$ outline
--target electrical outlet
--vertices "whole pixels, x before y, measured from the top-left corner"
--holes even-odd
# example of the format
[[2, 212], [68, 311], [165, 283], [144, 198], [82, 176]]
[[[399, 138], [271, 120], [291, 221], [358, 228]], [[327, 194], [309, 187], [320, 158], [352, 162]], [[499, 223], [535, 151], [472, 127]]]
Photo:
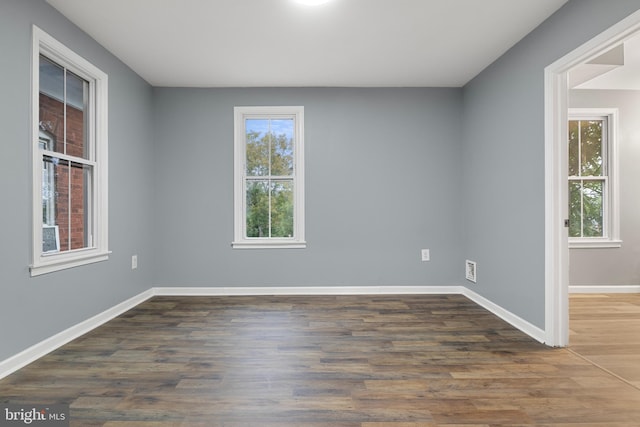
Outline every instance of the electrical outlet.
[[421, 260], [424, 261], [429, 261], [430, 259], [430, 250], [428, 249], [422, 249], [421, 252]]
[[133, 270], [137, 269], [138, 265], [138, 259], [137, 255], [132, 255], [131, 260], [131, 269]]

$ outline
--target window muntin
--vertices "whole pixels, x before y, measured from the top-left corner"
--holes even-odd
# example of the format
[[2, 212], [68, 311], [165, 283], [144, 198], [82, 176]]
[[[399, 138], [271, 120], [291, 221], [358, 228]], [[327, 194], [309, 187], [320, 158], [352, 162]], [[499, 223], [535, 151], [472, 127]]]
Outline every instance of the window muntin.
[[37, 275], [75, 266], [108, 259], [107, 228], [107, 75], [39, 29], [34, 27], [33, 115], [34, 119], [33, 166], [34, 176], [33, 201], [33, 260], [30, 274]]
[[598, 247], [619, 246], [619, 236], [616, 181], [614, 172], [616, 163], [615, 140], [615, 111], [596, 111], [581, 109], [570, 112], [568, 127], [568, 188], [569, 210], [569, 236], [571, 247]]
[[235, 107], [235, 208], [236, 212], [233, 248], [258, 247], [304, 247], [304, 212], [303, 137], [303, 107]]

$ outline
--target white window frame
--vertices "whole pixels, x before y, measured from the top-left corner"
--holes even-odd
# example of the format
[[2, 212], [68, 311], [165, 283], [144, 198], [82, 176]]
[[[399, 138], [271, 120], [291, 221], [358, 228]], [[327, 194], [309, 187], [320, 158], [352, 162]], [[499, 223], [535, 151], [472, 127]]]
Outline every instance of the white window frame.
[[603, 237], [569, 237], [569, 248], [619, 248], [623, 244], [620, 235], [619, 181], [618, 144], [617, 140], [618, 128], [618, 109], [614, 108], [569, 108], [568, 115], [569, 121], [577, 120], [606, 119], [606, 136], [604, 155], [606, 164], [605, 195], [603, 202]]
[[[42, 30], [34, 25], [32, 31], [32, 127], [31, 131], [32, 163], [32, 262], [30, 266], [31, 277], [82, 265], [107, 260], [110, 252], [108, 248], [108, 101], [108, 76], [96, 67]], [[61, 252], [42, 252], [43, 225], [42, 216], [42, 194], [43, 154], [39, 147], [40, 134], [39, 117], [39, 66], [41, 54], [89, 82], [89, 99], [92, 101], [88, 108], [88, 134], [90, 149], [89, 159], [93, 167], [93, 181], [90, 213], [89, 242], [88, 247]]]
[[[304, 106], [239, 106], [234, 108], [234, 239], [231, 246], [235, 249], [299, 248], [306, 248], [305, 232], [304, 171]], [[293, 174], [294, 190], [294, 235], [290, 238], [256, 237], [246, 237], [246, 143], [245, 120], [250, 118], [293, 118], [295, 122], [294, 129], [294, 170]]]

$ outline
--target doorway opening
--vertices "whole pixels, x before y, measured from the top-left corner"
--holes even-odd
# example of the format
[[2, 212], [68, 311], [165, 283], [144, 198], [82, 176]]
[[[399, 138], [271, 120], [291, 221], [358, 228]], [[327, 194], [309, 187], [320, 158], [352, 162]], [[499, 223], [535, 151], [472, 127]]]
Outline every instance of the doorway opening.
[[627, 41], [640, 33], [640, 11], [638, 11], [545, 68], [545, 296], [545, 324], [546, 344], [553, 346], [567, 347], [569, 340], [569, 235], [568, 220], [569, 216], [568, 163], [568, 149], [569, 73], [581, 66], [591, 62], [609, 52], [614, 52]]

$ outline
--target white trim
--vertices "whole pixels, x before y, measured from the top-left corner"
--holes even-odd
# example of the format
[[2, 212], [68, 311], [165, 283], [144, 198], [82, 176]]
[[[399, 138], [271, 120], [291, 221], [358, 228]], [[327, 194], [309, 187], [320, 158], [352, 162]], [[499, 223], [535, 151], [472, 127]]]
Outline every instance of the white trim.
[[569, 240], [569, 249], [587, 249], [618, 248], [622, 247], [622, 240], [613, 240], [605, 238], [604, 239], [594, 238], [592, 239], [586, 238], [583, 239]]
[[[31, 277], [81, 265], [107, 260], [110, 254], [108, 242], [108, 75], [33, 24], [32, 31], [32, 136], [32, 250], [32, 258], [30, 268]], [[89, 82], [90, 99], [95, 103], [88, 109], [89, 119], [89, 134], [93, 141], [89, 159], [81, 159], [81, 163], [93, 165], [93, 204], [91, 208], [89, 247], [77, 250], [43, 254], [42, 249], [42, 204], [42, 153], [39, 149], [39, 59], [41, 53], [50, 59], [65, 66]], [[74, 159], [69, 156], [56, 154], [56, 157]]]
[[539, 342], [545, 342], [545, 332], [514, 314], [463, 286], [452, 285], [450, 286], [321, 286], [299, 287], [153, 287], [121, 303], [44, 340], [13, 356], [0, 362], [0, 379], [1, 379], [67, 343], [85, 334], [155, 296], [243, 296], [276, 295], [393, 295], [462, 295], [499, 317]]
[[568, 218], [568, 189], [566, 184], [567, 168], [567, 153], [562, 144], [554, 143], [567, 138], [567, 70], [560, 73], [551, 72], [549, 66], [545, 71], [545, 330], [547, 343], [556, 346], [565, 346], [568, 342], [568, 301], [567, 286], [569, 277], [567, 265], [569, 260], [568, 237], [568, 228], [564, 228], [564, 219]]
[[463, 294], [464, 287], [460, 286], [311, 286], [309, 287], [153, 287], [154, 295], [173, 296], [211, 296], [274, 295], [377, 295], [410, 294]]
[[[82, 249], [84, 250], [70, 251], [53, 255], [43, 255], [44, 260], [37, 265], [32, 265], [30, 268], [31, 277], [35, 277], [64, 269], [76, 267], [108, 260], [110, 255], [113, 252], [109, 251], [105, 252], [105, 253]], [[52, 256], [50, 260], [45, 259], [50, 256]]]
[[[235, 106], [234, 111], [234, 240], [230, 243], [234, 249], [268, 249], [272, 248], [291, 249], [301, 249], [306, 248], [307, 243], [305, 239], [305, 179], [304, 164], [304, 106]], [[245, 118], [252, 117], [278, 117], [293, 118], [295, 123], [294, 135], [294, 172], [292, 178], [294, 185], [294, 229], [292, 238], [246, 238], [246, 191], [245, 168], [246, 149]]]
[[73, 340], [87, 333], [127, 311], [135, 307], [153, 296], [153, 290], [149, 289], [92, 317], [46, 339], [7, 359], [0, 361], [0, 379], [3, 378]]
[[258, 239], [255, 241], [233, 241], [231, 246], [235, 249], [270, 249], [274, 248], [287, 249], [301, 249], [306, 248], [306, 241], [292, 241], [289, 239], [269, 239], [267, 242], [263, 239]]
[[570, 285], [569, 288], [569, 293], [574, 294], [599, 294], [622, 293], [640, 293], [640, 285], [598, 285], [594, 286], [584, 285]]
[[563, 57], [546, 67], [544, 71], [545, 95], [545, 272], [545, 326], [546, 342], [553, 346], [567, 346], [569, 331], [568, 306], [569, 264], [568, 250], [568, 232], [563, 223], [567, 217], [568, 201], [566, 180], [567, 174], [567, 163], [566, 144], [568, 109], [567, 104], [568, 91], [567, 82], [567, 74], [570, 69], [591, 59], [631, 37], [640, 30], [640, 11], [637, 11]]
[[463, 295], [490, 312], [539, 342], [546, 343], [546, 335], [545, 331], [496, 304], [467, 288], [463, 288], [462, 296]]

